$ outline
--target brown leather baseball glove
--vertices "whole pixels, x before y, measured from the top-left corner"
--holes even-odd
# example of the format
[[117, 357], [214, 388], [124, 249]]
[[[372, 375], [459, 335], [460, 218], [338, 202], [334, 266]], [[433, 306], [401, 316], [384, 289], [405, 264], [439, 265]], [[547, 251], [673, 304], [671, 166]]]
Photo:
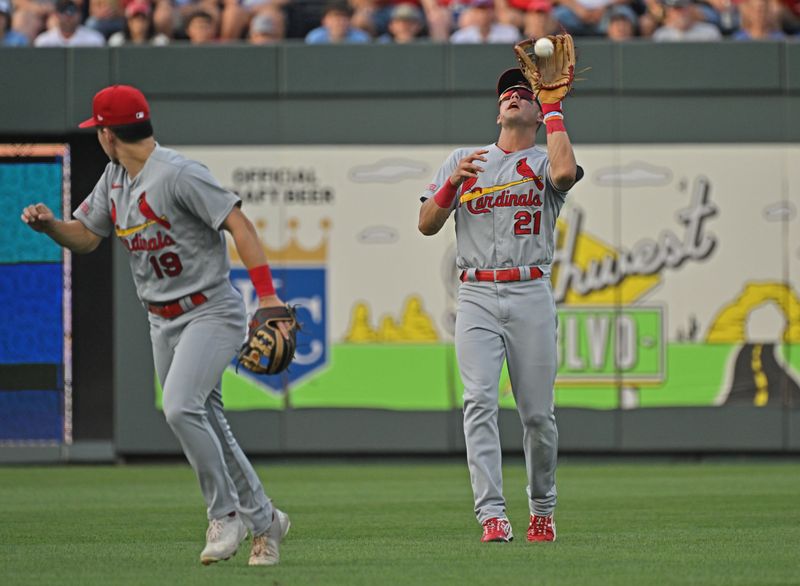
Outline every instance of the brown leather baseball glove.
[[[238, 364], [248, 370], [257, 374], [276, 374], [285, 370], [294, 358], [296, 347], [296, 332], [300, 329], [296, 317], [295, 308], [287, 306], [259, 308], [255, 313], [250, 323], [248, 338], [242, 347], [238, 355]], [[285, 339], [278, 326], [281, 321], [289, 322], [289, 337]]]
[[534, 52], [535, 39], [528, 39], [515, 45], [514, 49], [522, 71], [541, 103], [555, 103], [565, 98], [571, 89], [575, 73], [576, 56], [572, 36], [567, 33], [545, 37], [552, 41], [554, 46], [553, 54], [546, 58], [538, 57]]

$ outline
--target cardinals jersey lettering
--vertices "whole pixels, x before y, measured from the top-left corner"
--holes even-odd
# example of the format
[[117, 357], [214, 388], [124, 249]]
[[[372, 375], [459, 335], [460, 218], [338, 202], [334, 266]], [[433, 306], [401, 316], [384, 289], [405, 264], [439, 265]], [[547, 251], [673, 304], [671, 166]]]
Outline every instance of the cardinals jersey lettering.
[[230, 269], [224, 236], [220, 226], [240, 200], [237, 196], [222, 188], [205, 166], [174, 151], [157, 145], [138, 175], [131, 179], [122, 165], [110, 163], [91, 193], [74, 213], [74, 217], [94, 233], [105, 237], [114, 232], [130, 254], [130, 264], [139, 298], [147, 302], [168, 302], [196, 292], [206, 291], [226, 281]]
[[[508, 154], [493, 144], [480, 148], [488, 151], [486, 162], [475, 161], [484, 171], [475, 178], [468, 179], [459, 188], [454, 203], [458, 254], [457, 265], [460, 269], [474, 268], [479, 269], [538, 265], [547, 275], [553, 256], [555, 223], [567, 194], [556, 189], [549, 180], [549, 161], [545, 150], [535, 147]], [[452, 152], [422, 196], [423, 201], [433, 196], [455, 170], [460, 160], [475, 151], [478, 147], [458, 149]]]

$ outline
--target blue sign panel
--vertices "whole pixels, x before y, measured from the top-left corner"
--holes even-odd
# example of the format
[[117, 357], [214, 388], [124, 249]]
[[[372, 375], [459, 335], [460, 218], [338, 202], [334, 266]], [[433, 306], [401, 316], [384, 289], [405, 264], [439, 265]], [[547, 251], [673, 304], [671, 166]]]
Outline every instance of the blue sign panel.
[[[327, 365], [329, 352], [327, 331], [326, 296], [327, 294], [325, 267], [272, 267], [272, 274], [278, 296], [286, 303], [297, 307], [297, 313], [301, 328], [297, 338], [298, 346], [295, 358], [287, 373], [272, 376], [256, 375], [240, 368], [238, 372], [251, 378], [267, 390], [277, 393], [283, 393], [299, 381], [321, 370]], [[257, 300], [253, 286], [246, 270], [242, 268], [234, 268], [231, 272], [231, 278], [234, 285], [243, 295], [250, 316], [257, 308]]]

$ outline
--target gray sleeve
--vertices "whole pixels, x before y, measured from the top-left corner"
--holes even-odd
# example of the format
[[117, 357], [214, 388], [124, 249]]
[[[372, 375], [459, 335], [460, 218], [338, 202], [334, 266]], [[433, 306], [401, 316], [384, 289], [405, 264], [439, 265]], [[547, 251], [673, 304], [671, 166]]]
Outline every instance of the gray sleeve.
[[79, 221], [91, 231], [96, 234], [103, 237], [108, 237], [114, 228], [111, 216], [109, 193], [109, 186], [111, 165], [108, 165], [92, 191], [84, 200], [73, 213], [73, 217]]
[[177, 176], [175, 186], [175, 195], [178, 203], [213, 229], [218, 230], [235, 206], [240, 205], [242, 201], [238, 196], [223, 188], [204, 165], [196, 162], [192, 162], [184, 167]]
[[435, 194], [441, 188], [444, 183], [450, 176], [457, 166], [459, 160], [465, 156], [464, 151], [468, 149], [455, 149], [448, 157], [434, 176], [430, 184], [427, 185], [425, 191], [420, 197], [420, 201], [424, 202]]

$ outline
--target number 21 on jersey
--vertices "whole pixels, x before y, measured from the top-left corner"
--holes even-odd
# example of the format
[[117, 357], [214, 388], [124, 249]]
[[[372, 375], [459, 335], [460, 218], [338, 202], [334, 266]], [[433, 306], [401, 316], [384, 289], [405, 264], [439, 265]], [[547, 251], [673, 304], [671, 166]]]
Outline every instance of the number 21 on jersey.
[[516, 220], [514, 226], [514, 235], [538, 235], [540, 231], [541, 215], [541, 210], [537, 210], [532, 214], [526, 210], [520, 210], [515, 213], [514, 218]]

